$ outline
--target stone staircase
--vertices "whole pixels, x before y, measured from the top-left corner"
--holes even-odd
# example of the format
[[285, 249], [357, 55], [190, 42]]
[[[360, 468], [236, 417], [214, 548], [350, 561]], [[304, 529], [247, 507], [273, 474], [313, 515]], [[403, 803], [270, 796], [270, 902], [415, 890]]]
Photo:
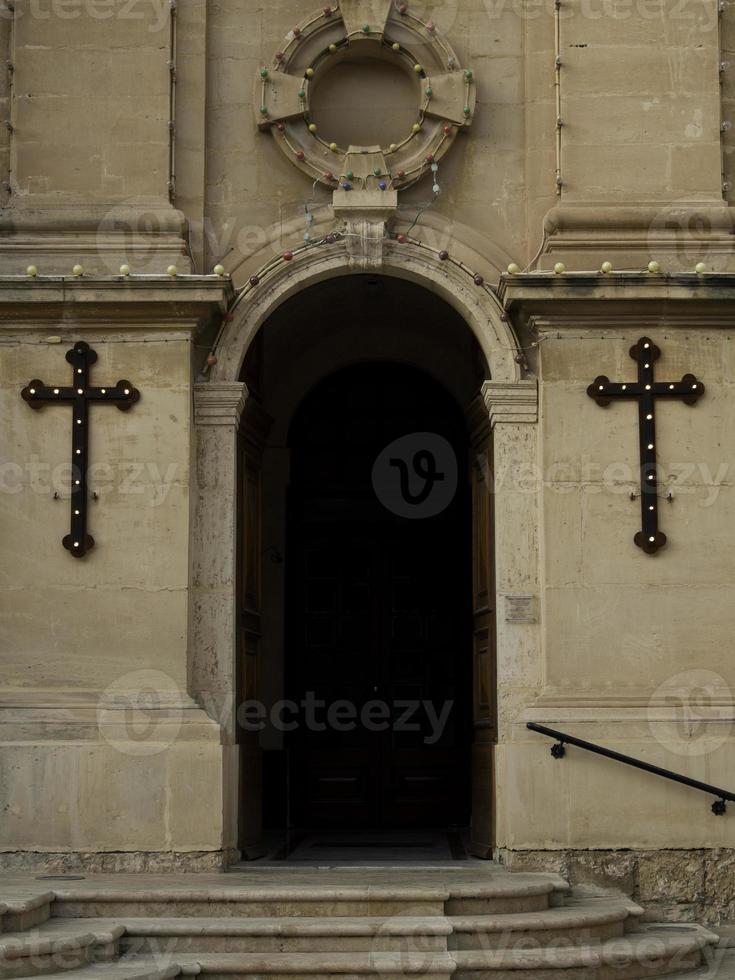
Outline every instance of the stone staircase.
[[366, 870], [321, 873], [315, 869], [223, 875], [111, 876], [53, 883], [53, 891], [42, 891], [45, 882], [28, 878], [0, 882], [0, 979], [41, 976], [71, 980], [162, 980], [169, 977], [200, 976], [215, 980], [314, 980], [330, 976], [343, 980], [398, 980], [405, 977], [465, 980], [627, 980], [650, 977], [735, 979], [735, 960], [711, 932], [695, 925], [644, 923], [642, 909], [620, 893], [589, 888], [571, 889], [558, 875], [511, 873], [493, 865], [483, 872]]

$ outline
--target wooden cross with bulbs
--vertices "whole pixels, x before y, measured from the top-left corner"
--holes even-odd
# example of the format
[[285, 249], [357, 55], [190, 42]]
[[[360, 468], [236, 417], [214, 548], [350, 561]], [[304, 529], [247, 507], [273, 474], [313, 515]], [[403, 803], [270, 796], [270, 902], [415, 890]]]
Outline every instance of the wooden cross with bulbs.
[[654, 362], [660, 357], [661, 351], [648, 337], [642, 337], [630, 350], [630, 356], [638, 365], [638, 382], [612, 382], [607, 376], [598, 376], [586, 391], [601, 407], [607, 407], [611, 401], [621, 399], [636, 399], [638, 404], [641, 480], [642, 530], [636, 533], [634, 540], [636, 545], [649, 554], [654, 554], [667, 543], [666, 535], [658, 528], [658, 508], [657, 455], [655, 431], [655, 416], [656, 400], [661, 398], [682, 400], [686, 405], [692, 405], [705, 393], [705, 386], [692, 374], [685, 374], [680, 382], [657, 382], [654, 378]]
[[22, 391], [22, 396], [32, 409], [40, 409], [46, 404], [64, 403], [73, 406], [71, 486], [71, 531], [63, 540], [63, 545], [74, 557], [81, 558], [94, 546], [94, 539], [87, 531], [88, 415], [88, 407], [91, 402], [112, 404], [122, 411], [127, 411], [139, 400], [140, 394], [127, 380], [120, 380], [115, 387], [92, 387], [89, 383], [90, 368], [97, 360], [97, 353], [85, 342], [79, 340], [65, 356], [73, 369], [72, 384], [68, 386], [48, 386], [38, 379], [32, 380]]

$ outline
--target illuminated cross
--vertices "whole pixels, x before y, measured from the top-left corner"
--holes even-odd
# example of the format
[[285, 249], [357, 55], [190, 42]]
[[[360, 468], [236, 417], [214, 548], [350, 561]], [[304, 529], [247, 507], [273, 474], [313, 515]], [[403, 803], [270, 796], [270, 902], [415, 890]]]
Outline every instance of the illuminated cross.
[[642, 337], [630, 350], [630, 356], [638, 363], [638, 382], [612, 382], [607, 376], [598, 376], [586, 391], [601, 407], [607, 407], [613, 399], [636, 399], [638, 404], [641, 471], [641, 492], [642, 530], [635, 534], [635, 543], [647, 553], [654, 554], [666, 544], [666, 535], [658, 529], [657, 453], [655, 431], [655, 400], [663, 398], [680, 400], [691, 406], [705, 393], [705, 386], [692, 374], [687, 374], [678, 382], [655, 382], [654, 377], [654, 363], [660, 356], [660, 350], [648, 337]]
[[139, 400], [140, 394], [127, 380], [120, 380], [115, 387], [92, 387], [89, 383], [90, 368], [97, 360], [97, 354], [84, 341], [78, 341], [65, 357], [73, 369], [72, 386], [52, 387], [37, 379], [31, 381], [22, 391], [22, 396], [33, 409], [41, 409], [45, 404], [64, 403], [73, 407], [71, 487], [71, 533], [63, 538], [63, 545], [74, 557], [81, 558], [94, 546], [94, 539], [87, 532], [88, 414], [89, 402], [114, 404], [120, 411], [127, 411]]

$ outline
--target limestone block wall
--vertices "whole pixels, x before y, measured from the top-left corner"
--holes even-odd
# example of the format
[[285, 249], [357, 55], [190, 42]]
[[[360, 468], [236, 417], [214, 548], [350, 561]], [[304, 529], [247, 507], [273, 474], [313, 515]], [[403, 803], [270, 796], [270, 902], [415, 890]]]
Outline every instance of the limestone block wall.
[[[0, 43], [9, 66], [0, 79], [2, 173], [8, 183], [7, 211], [0, 219], [15, 247], [0, 246], [0, 259], [7, 270], [23, 271], [31, 256], [57, 271], [67, 271], [82, 252], [89, 267], [114, 273], [125, 258], [137, 269], [162, 271], [170, 261], [203, 273], [225, 257], [240, 279], [301, 237], [304, 202], [331, 218], [330, 194], [297, 172], [253, 121], [253, 80], [260, 65], [269, 64], [288, 32], [310, 9], [288, 0], [256, 12], [246, 0], [171, 5], [163, 0], [147, 4], [122, 0], [20, 0], [0, 18]], [[731, 71], [727, 69], [732, 17], [712, 0], [553, 0], [463, 0], [436, 5], [418, 1], [410, 8], [419, 17], [431, 17], [475, 75], [477, 109], [471, 132], [442, 163], [436, 201], [428, 179], [401, 196], [401, 218], [410, 223], [422, 207], [439, 220], [420, 231], [437, 247], [450, 244], [464, 226], [524, 266], [541, 249], [586, 269], [609, 257], [619, 266], [641, 265], [647, 253], [692, 265], [703, 258], [728, 268], [730, 219], [722, 201], [723, 168], [729, 174]], [[356, 76], [342, 96], [358, 117], [365, 94]], [[382, 108], [387, 121], [401, 109], [388, 103]]]
[[584, 201], [630, 203], [688, 199], [692, 194], [705, 195], [716, 201], [721, 200], [719, 89], [718, 9], [716, 3], [634, 2], [611, 3], [594, 0], [562, 3], [560, 33], [562, 112], [562, 201], [568, 203]]
[[540, 345], [544, 488], [546, 608], [548, 630], [546, 684], [550, 689], [637, 694], [642, 690], [651, 694], [678, 672], [703, 664], [721, 676], [722, 693], [735, 687], [735, 668], [729, 647], [735, 579], [728, 529], [735, 515], [731, 440], [734, 406], [733, 344], [730, 332], [664, 320], [650, 334], [662, 351], [655, 370], [661, 380], [679, 380], [687, 371], [706, 381], [706, 395], [694, 406], [659, 400], [656, 411], [661, 526], [670, 540], [660, 553], [650, 557], [632, 544], [633, 535], [640, 528], [640, 502], [629, 497], [639, 489], [638, 423], [635, 403], [619, 403], [602, 410], [586, 394], [586, 388], [598, 373], [623, 380], [636, 378], [636, 366], [628, 350], [646, 330], [627, 327], [603, 338], [593, 329], [564, 331], [560, 339], [551, 335]]
[[[269, 134], [258, 132], [254, 123], [253, 84], [259, 66], [271, 64], [288, 31], [322, 6], [291, 2], [273, 4], [260, 16], [254, 16], [248, 0], [224, 0], [209, 8], [207, 18], [207, 114], [205, 231], [207, 236], [207, 267], [225, 257], [238, 282], [270, 257], [302, 240], [304, 204], [309, 201], [319, 217], [323, 211], [332, 221], [330, 192], [312, 183], [288, 163]], [[472, 66], [477, 87], [477, 110], [470, 136], [460, 136], [453, 151], [442, 162], [439, 175], [442, 192], [434, 202], [429, 178], [401, 196], [401, 219], [410, 225], [419, 209], [428, 204], [437, 221], [422, 232], [436, 248], [450, 247], [455, 228], [465, 225], [520, 261], [540, 241], [541, 225], [535, 220], [532, 247], [527, 241], [525, 198], [524, 19], [516, 3], [491, 3], [486, 0], [464, 0], [440, 5], [413, 3], [412, 10], [418, 17], [433, 17], [439, 30], [449, 38], [463, 64]], [[359, 105], [366, 95], [359, 88], [359, 79], [352, 79], [358, 90], [342, 94], [343, 103]], [[179, 141], [189, 138], [182, 119]], [[393, 111], [390, 103], [381, 107], [388, 119]], [[546, 188], [553, 187], [553, 171], [548, 176]], [[189, 65], [181, 64], [182, 83]]]
[[[110, 342], [103, 334], [85, 333], [100, 359], [92, 369], [92, 381], [131, 379], [144, 394], [130, 414], [102, 407], [90, 408], [90, 489], [100, 497], [90, 502], [90, 530], [97, 544], [84, 560], [73, 561], [60, 544], [68, 529], [68, 470], [71, 460], [71, 408], [52, 406], [32, 412], [18, 394], [32, 377], [68, 383], [72, 370], [63, 357], [72, 340], [50, 345], [34, 334], [20, 334], [15, 344], [3, 347], [1, 380], [6, 478], [3, 580], [9, 605], [3, 618], [4, 685], [15, 688], [34, 687], [102, 690], [127, 672], [151, 666], [150, 648], [156, 649], [155, 666], [185, 686], [188, 547], [189, 338], [181, 334]], [[49, 628], [38, 630], [41, 610]], [[81, 598], [90, 597], [87, 610]]]
[[[604, 325], [579, 312], [538, 314], [529, 319], [537, 333], [540, 382], [539, 452], [535, 465], [542, 496], [541, 565], [542, 673], [524, 708], [507, 725], [498, 750], [499, 821], [498, 845], [511, 851], [620, 850], [733, 848], [735, 839], [732, 821], [711, 814], [712, 797], [569, 746], [564, 761], [550, 758], [550, 740], [525, 730], [532, 720], [725, 789], [734, 787], [735, 681], [731, 644], [735, 576], [729, 531], [735, 515], [731, 436], [735, 376], [731, 333], [716, 316], [693, 310], [649, 313], [642, 304], [631, 314], [607, 309]], [[674, 381], [691, 371], [706, 384], [706, 394], [695, 407], [659, 400], [656, 418], [660, 491], [660, 522], [669, 542], [655, 557], [644, 554], [632, 541], [640, 525], [639, 462], [637, 409], [633, 403], [620, 402], [603, 409], [587, 396], [586, 388], [599, 373], [621, 381], [637, 377], [629, 349], [645, 332], [662, 350], [656, 377]]]
[[735, 135], [733, 110], [735, 106], [735, 12], [727, 5], [723, 5], [720, 17], [720, 56], [721, 112], [723, 128], [722, 138], [723, 160], [723, 194], [730, 205], [735, 197]]
[[15, 6], [13, 21], [14, 109], [12, 152], [14, 207], [52, 207], [146, 201], [168, 203], [169, 39], [169, 3], [139, 4], [123, 0], [101, 3], [60, 3], [56, 0], [20, 0]]
[[[6, 126], [0, 134], [0, 152], [2, 160], [0, 167], [0, 200], [3, 206], [7, 205], [10, 195], [10, 129]], [[7, 120], [11, 120], [11, 100], [13, 73], [10, 69], [0, 74], [0, 114]], [[5, 51], [10, 51], [11, 19], [6, 16], [0, 23], [0, 45]]]
[[[78, 285], [70, 314], [52, 288], [30, 313], [29, 290], [15, 294], [16, 306], [4, 309], [0, 337], [0, 530], [4, 547], [0, 571], [0, 867], [41, 866], [85, 860], [90, 867], [174, 866], [185, 859], [190, 867], [219, 867], [224, 849], [223, 811], [225, 762], [219, 726], [188, 694], [192, 398], [193, 347], [206, 304], [187, 306], [184, 286], [178, 292], [176, 314], [154, 309], [155, 289], [146, 289], [147, 306], [135, 292], [113, 298], [114, 310], [104, 310], [104, 290]], [[96, 543], [83, 559], [74, 559], [61, 545], [69, 527], [72, 409], [58, 404], [32, 411], [19, 394], [32, 378], [68, 386], [72, 369], [65, 359], [66, 351], [82, 338], [98, 353], [90, 381], [97, 386], [127, 378], [141, 391], [140, 401], [126, 414], [108, 406], [90, 406], [89, 530]], [[221, 300], [222, 286], [214, 284], [207, 302]]]
[[175, 122], [175, 12], [167, 0], [143, 5], [132, 0], [21, 0], [4, 8], [0, 17], [0, 42], [3, 65], [0, 74], [0, 153], [3, 209], [0, 213], [0, 270], [20, 274], [32, 263], [43, 274], [69, 273], [77, 262], [94, 274], [116, 274], [124, 262], [135, 272], [163, 272], [171, 262], [188, 271], [183, 215], [174, 209], [175, 169], [173, 145]]

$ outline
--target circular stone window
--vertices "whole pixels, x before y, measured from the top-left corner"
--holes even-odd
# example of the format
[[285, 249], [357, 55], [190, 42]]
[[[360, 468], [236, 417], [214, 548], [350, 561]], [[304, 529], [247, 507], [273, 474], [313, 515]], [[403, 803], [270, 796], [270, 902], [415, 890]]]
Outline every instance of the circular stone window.
[[342, 60], [318, 77], [310, 92], [310, 116], [326, 139], [335, 141], [341, 146], [387, 146], [401, 141], [410, 130], [417, 117], [418, 85], [416, 77], [411, 77], [400, 64], [372, 59], [358, 61]]
[[455, 142], [457, 135], [471, 126], [477, 101], [473, 70], [461, 67], [453, 49], [434, 23], [414, 14], [409, 4], [392, 0], [352, 0], [348, 3], [322, 8], [291, 29], [270, 65], [262, 65], [257, 74], [253, 101], [260, 130], [270, 132], [284, 155], [311, 179], [338, 191], [360, 190], [393, 194], [438, 171], [439, 161]]

